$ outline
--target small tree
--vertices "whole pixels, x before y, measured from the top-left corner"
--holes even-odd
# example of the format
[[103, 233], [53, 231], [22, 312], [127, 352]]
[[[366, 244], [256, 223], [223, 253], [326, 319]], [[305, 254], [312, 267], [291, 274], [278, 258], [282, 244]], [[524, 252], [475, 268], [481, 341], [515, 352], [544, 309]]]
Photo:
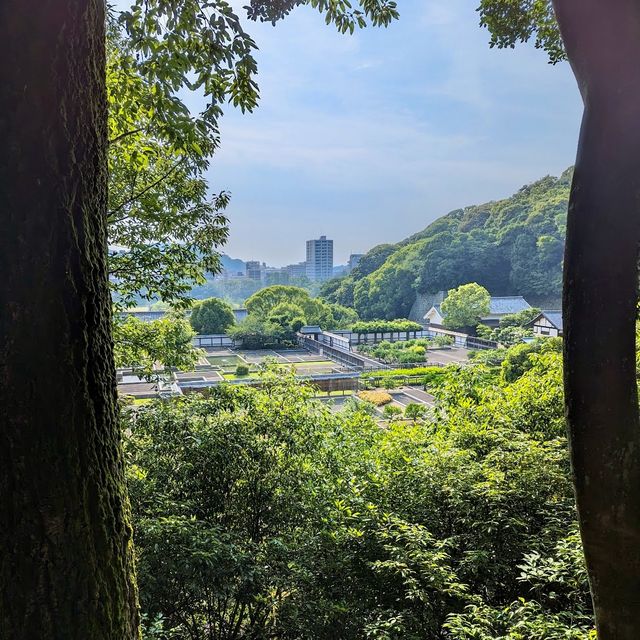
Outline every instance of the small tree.
[[409, 403], [406, 407], [404, 412], [405, 418], [415, 420], [425, 417], [427, 413], [427, 406], [417, 403]]
[[475, 283], [470, 283], [461, 286], [456, 289], [449, 290], [447, 298], [443, 302], [441, 306], [444, 317], [444, 326], [454, 329], [467, 329], [476, 325], [482, 317], [488, 314], [490, 309], [490, 294], [485, 288]]
[[144, 322], [131, 316], [123, 322], [117, 322], [114, 326], [114, 350], [116, 365], [120, 367], [131, 367], [136, 374], [151, 382], [159, 383], [164, 374], [172, 369], [189, 370], [193, 368], [198, 360], [200, 352], [191, 342], [195, 334], [185, 319], [179, 316], [172, 316], [151, 322]]
[[389, 405], [384, 406], [383, 413], [384, 417], [391, 420], [401, 415], [403, 410], [394, 405], [387, 404]]
[[235, 316], [231, 307], [228, 303], [218, 298], [210, 298], [198, 303], [194, 308], [190, 317], [190, 323], [194, 330], [199, 334], [216, 334], [225, 333], [231, 326], [235, 325]]

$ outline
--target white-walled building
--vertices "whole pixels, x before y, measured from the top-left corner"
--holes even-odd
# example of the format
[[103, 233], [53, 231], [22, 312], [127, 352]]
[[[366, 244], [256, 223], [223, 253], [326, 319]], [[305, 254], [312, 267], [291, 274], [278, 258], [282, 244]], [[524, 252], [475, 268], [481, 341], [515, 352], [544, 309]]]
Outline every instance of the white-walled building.
[[550, 337], [554, 337], [563, 336], [563, 319], [561, 311], [553, 310], [544, 310], [529, 324], [532, 328], [533, 332], [536, 337], [541, 337], [545, 336]]
[[[531, 308], [528, 302], [521, 296], [503, 296], [501, 297], [491, 297], [490, 302], [490, 310], [488, 315], [481, 318], [480, 323], [493, 327], [497, 327], [501, 318]], [[443, 326], [444, 322], [444, 317], [441, 308], [441, 304], [436, 304], [431, 307], [424, 317], [424, 320], [431, 324]]]

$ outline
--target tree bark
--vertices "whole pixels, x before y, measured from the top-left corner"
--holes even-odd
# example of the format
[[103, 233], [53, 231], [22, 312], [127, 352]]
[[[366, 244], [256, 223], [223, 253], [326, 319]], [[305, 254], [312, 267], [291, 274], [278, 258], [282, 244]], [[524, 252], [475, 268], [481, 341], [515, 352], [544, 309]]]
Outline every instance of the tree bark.
[[637, 640], [640, 636], [640, 426], [635, 365], [635, 330], [638, 293], [638, 254], [640, 231], [640, 2], [635, 0], [554, 0], [556, 15], [585, 106], [569, 206], [564, 271], [564, 341], [566, 409], [573, 470], [580, 525], [593, 598], [599, 640]]
[[0, 637], [7, 640], [37, 639], [130, 640], [139, 636], [131, 531], [116, 410], [116, 394], [106, 262], [107, 140], [106, 129], [104, 0], [1, 0], [0, 5], [0, 554]]

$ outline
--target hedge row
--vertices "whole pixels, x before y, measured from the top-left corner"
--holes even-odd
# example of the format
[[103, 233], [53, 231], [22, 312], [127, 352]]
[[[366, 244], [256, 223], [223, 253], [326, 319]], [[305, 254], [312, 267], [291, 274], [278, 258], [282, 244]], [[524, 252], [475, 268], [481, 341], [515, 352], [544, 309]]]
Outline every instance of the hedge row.
[[354, 323], [351, 327], [351, 331], [358, 334], [377, 333], [408, 332], [420, 331], [423, 327], [418, 323], [403, 319], [397, 319], [395, 320], [382, 320], [362, 321]]

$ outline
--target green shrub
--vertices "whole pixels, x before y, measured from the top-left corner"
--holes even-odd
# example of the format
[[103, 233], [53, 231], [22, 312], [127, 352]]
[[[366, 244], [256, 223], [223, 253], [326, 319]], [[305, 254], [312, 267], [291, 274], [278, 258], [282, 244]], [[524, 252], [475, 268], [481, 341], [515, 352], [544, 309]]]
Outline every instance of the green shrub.
[[406, 407], [404, 413], [405, 417], [409, 419], [418, 419], [424, 417], [427, 413], [427, 406], [417, 403], [409, 403]]
[[389, 364], [401, 363], [403, 364], [422, 363], [426, 362], [426, 351], [431, 341], [425, 339], [410, 340], [393, 342], [383, 341], [374, 345], [360, 345], [358, 348], [361, 353], [371, 356]]
[[396, 406], [392, 405], [386, 405], [383, 410], [383, 414], [385, 418], [391, 419], [402, 414], [402, 409]]
[[435, 387], [441, 385], [447, 374], [447, 367], [430, 367], [401, 368], [364, 373], [361, 377], [361, 382], [375, 387], [386, 386], [386, 381], [392, 378], [393, 386], [400, 386], [408, 382], [415, 384], [421, 384], [430, 387]]
[[454, 340], [453, 336], [445, 335], [439, 334], [441, 335], [437, 335], [433, 338], [433, 342], [440, 347], [450, 346], [454, 344]]
[[244, 364], [240, 364], [236, 367], [235, 374], [235, 375], [239, 377], [243, 377], [248, 376], [250, 371], [249, 366], [248, 366]]

